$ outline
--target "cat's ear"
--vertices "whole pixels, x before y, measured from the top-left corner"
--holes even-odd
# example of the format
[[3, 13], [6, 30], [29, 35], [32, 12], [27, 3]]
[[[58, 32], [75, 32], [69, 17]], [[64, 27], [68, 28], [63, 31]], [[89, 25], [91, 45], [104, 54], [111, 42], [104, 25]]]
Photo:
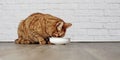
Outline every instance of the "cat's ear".
[[60, 31], [61, 31], [64, 24], [64, 22], [57, 22], [56, 27], [57, 25], [57, 30]]
[[65, 23], [64, 27], [67, 28], [71, 27], [73, 25], [70, 23]]

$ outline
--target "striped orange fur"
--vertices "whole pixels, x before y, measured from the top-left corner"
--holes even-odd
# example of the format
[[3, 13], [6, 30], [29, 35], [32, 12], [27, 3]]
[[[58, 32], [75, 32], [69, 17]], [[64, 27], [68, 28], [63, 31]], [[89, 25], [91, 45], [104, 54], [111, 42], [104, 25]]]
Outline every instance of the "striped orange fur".
[[71, 23], [66, 23], [61, 19], [57, 17], [53, 16], [49, 14], [37, 13], [33, 13], [33, 14], [29, 16], [24, 20], [21, 21], [18, 27], [18, 37], [15, 41], [15, 43], [20, 44], [31, 44], [38, 43], [42, 45], [49, 44], [50, 44], [49, 38], [52, 37], [63, 37], [65, 35], [66, 29], [72, 25]]

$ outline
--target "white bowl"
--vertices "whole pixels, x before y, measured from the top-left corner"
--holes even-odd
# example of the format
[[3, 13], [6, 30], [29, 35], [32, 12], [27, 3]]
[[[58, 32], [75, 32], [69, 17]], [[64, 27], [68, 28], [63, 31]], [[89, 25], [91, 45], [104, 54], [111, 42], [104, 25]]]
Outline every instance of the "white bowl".
[[70, 38], [58, 38], [52, 37], [51, 39], [50, 37], [50, 42], [54, 44], [65, 44], [70, 43]]

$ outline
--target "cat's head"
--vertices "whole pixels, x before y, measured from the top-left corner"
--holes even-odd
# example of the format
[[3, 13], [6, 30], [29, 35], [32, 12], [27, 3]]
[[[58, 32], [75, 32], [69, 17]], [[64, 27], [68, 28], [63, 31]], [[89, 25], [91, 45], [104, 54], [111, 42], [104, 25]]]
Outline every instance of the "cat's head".
[[66, 29], [70, 27], [71, 26], [73, 25], [70, 23], [66, 23], [62, 21], [59, 21], [61, 22], [57, 22], [55, 25], [55, 28], [57, 28], [53, 31], [52, 36], [53, 37], [64, 37], [65, 33], [66, 33]]
[[64, 37], [65, 34], [67, 29], [68, 28], [73, 25], [71, 23], [67, 23], [65, 22], [61, 19], [57, 17], [53, 16], [49, 14], [47, 14], [45, 15], [46, 23], [46, 29], [47, 35], [48, 33], [50, 37]]

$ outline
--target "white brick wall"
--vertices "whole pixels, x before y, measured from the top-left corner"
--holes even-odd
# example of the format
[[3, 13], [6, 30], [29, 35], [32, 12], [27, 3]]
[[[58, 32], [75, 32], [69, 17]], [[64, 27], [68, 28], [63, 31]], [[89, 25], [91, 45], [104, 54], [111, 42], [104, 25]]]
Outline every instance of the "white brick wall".
[[29, 15], [35, 12], [37, 12], [48, 13], [61, 18], [67, 22], [71, 22], [73, 25], [67, 32], [66, 37], [70, 37], [74, 40], [85, 41], [116, 41], [120, 41], [120, 0], [0, 0], [0, 41], [4, 40], [6, 41], [8, 40], [15, 41], [13, 40], [17, 38], [17, 33], [16, 33], [18, 25], [21, 20], [26, 18]]

